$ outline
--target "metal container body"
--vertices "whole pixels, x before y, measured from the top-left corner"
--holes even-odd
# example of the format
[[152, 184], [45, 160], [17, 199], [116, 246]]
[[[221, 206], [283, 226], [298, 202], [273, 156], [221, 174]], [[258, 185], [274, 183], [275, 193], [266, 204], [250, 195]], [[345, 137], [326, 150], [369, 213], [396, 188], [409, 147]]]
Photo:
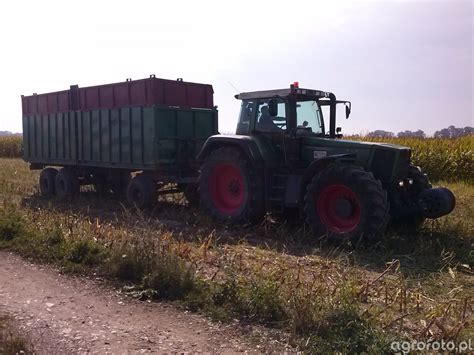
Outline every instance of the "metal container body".
[[133, 106], [120, 108], [62, 112], [42, 114], [28, 114], [23, 116], [24, 158], [27, 162], [45, 165], [73, 165], [104, 168], [116, 168], [134, 170], [152, 170], [183, 171], [192, 169], [195, 164], [195, 158], [206, 139], [217, 132], [217, 111], [213, 109], [187, 109], [154, 105], [150, 106]]
[[153, 105], [170, 106], [177, 106], [183, 108], [200, 108], [213, 109], [213, 89], [211, 85], [169, 80], [152, 77], [134, 81], [129, 80], [125, 82], [80, 88], [76, 85], [71, 86], [69, 90], [26, 96], [22, 96], [22, 105], [23, 115], [57, 113], [78, 110], [110, 109], [133, 106], [149, 106]]

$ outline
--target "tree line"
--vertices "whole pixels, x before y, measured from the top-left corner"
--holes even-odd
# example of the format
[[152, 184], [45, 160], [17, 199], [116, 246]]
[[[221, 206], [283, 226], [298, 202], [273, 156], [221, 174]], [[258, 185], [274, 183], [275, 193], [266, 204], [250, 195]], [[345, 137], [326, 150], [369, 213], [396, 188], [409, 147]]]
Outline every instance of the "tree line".
[[[402, 138], [426, 138], [426, 133], [422, 130], [413, 131], [407, 130], [399, 132], [396, 134], [392, 132], [383, 130], [375, 130], [367, 134], [367, 137], [378, 138], [391, 138], [395, 137]], [[465, 128], [460, 127], [458, 128], [452, 125], [448, 127], [434, 132], [434, 138], [456, 138], [460, 137], [474, 134], [474, 127], [469, 126], [463, 127]]]

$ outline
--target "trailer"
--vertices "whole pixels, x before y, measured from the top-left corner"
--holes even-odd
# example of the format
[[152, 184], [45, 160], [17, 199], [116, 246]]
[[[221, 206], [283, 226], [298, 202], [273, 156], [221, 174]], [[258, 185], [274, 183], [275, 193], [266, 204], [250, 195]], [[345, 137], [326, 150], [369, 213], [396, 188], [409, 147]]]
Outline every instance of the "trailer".
[[181, 79], [175, 80], [160, 79], [152, 75], [145, 79], [88, 87], [73, 85], [67, 90], [22, 97], [24, 152], [24, 160], [29, 163], [31, 169], [42, 169], [39, 184], [42, 196], [56, 196], [61, 199], [70, 199], [78, 194], [82, 185], [93, 185], [98, 192], [125, 194], [130, 202], [141, 208], [152, 208], [157, 199], [157, 187], [172, 184], [177, 188], [168, 192], [184, 191], [189, 199], [195, 199], [199, 167], [196, 157], [207, 138], [218, 133], [217, 109], [213, 103], [213, 90], [211, 85], [185, 82]]

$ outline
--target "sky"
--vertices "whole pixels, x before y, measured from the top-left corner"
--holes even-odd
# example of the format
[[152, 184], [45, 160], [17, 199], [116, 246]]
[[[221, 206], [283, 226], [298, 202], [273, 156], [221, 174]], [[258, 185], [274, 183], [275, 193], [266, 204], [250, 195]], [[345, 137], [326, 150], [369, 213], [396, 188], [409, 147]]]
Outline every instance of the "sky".
[[107, 0], [43, 1], [2, 1], [0, 5], [0, 130], [21, 132], [21, 96], [65, 89], [74, 83], [82, 87], [148, 77], [151, 73], [166, 79], [182, 78], [187, 81], [213, 84], [215, 104], [219, 106], [219, 128], [221, 132], [234, 132], [240, 105], [233, 95], [239, 92], [285, 88], [296, 80], [302, 87], [334, 92], [338, 99], [352, 100], [352, 113], [348, 121], [341, 113], [338, 123], [344, 133], [365, 133], [377, 129], [395, 132], [422, 129], [428, 134], [450, 125], [461, 126], [474, 125], [473, 72], [473, 2], [469, 0], [421, 1], [246, 1], [183, 1]]

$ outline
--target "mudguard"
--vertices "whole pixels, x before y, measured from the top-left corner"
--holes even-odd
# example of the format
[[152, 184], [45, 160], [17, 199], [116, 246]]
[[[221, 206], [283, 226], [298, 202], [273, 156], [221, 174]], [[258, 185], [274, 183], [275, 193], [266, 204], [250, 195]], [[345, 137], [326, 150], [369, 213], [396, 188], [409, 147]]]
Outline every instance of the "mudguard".
[[264, 161], [261, 152], [253, 138], [251, 136], [241, 135], [215, 135], [208, 138], [197, 156], [197, 160], [199, 163], [203, 163], [206, 157], [214, 150], [224, 146], [234, 146], [242, 151], [246, 155], [253, 166], [258, 170], [264, 169]]
[[354, 162], [356, 155], [350, 153], [348, 154], [339, 154], [327, 156], [322, 158], [316, 159], [308, 166], [304, 172], [301, 182], [299, 193], [300, 198], [302, 201], [306, 189], [306, 185], [310, 182], [314, 175], [320, 171], [322, 171], [325, 167], [331, 163], [335, 162], [339, 162], [343, 164], [350, 164]]

